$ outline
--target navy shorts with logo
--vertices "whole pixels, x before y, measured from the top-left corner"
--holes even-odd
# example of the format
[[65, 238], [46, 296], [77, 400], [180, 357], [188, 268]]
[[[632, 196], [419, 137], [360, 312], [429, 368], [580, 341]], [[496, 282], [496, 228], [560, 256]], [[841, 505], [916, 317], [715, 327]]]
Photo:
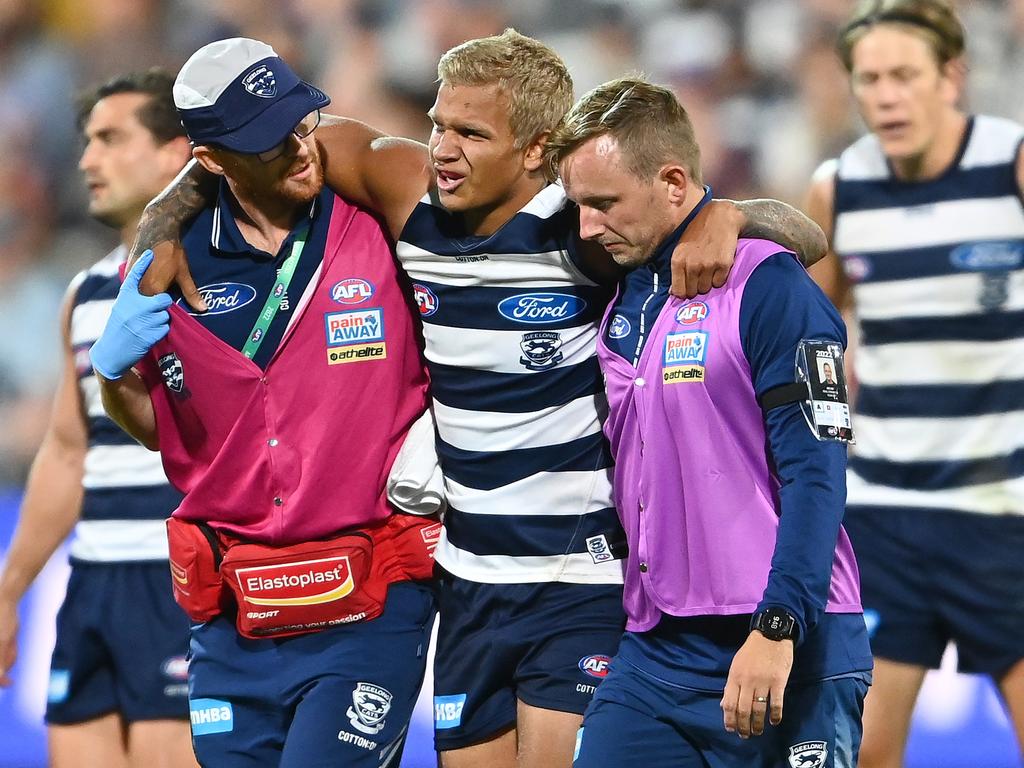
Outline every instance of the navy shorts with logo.
[[147, 562], [115, 563], [91, 563], [73, 561], [65, 599], [57, 618], [56, 643], [51, 663], [46, 722], [56, 725], [76, 724], [116, 711], [128, 722], [187, 717], [187, 675], [188, 619], [173, 600], [167, 561]]
[[439, 625], [434, 671], [435, 747], [440, 751], [456, 749], [484, 741], [516, 724], [517, 699], [535, 707], [582, 714], [608, 671], [608, 665], [617, 648], [625, 624], [621, 586], [556, 583], [518, 584], [481, 584], [442, 573], [439, 596]]
[[948, 641], [956, 642], [960, 671], [989, 674], [999, 680], [1024, 654], [1024, 516], [994, 516], [957, 512], [850, 506], [843, 523], [850, 537], [860, 566], [862, 600], [874, 655], [881, 658], [932, 668], [937, 667]]
[[619, 657], [596, 694], [577, 736], [574, 768], [618, 768], [634, 764], [649, 768], [812, 768], [856, 768], [862, 732], [861, 719], [863, 702], [868, 686], [868, 672], [816, 682], [789, 686], [786, 690], [782, 723], [778, 726], [766, 725], [764, 734], [746, 739], [725, 731], [720, 690], [710, 691], [679, 686], [654, 676]]
[[383, 613], [375, 619], [288, 638], [249, 640], [238, 635], [231, 620], [223, 616], [192, 628], [190, 675], [192, 690], [189, 701], [194, 750], [201, 765], [213, 768], [255, 768], [265, 766], [284, 768], [371, 768], [399, 766], [408, 725], [424, 676], [429, 639], [435, 613], [433, 586], [417, 583], [391, 584]]

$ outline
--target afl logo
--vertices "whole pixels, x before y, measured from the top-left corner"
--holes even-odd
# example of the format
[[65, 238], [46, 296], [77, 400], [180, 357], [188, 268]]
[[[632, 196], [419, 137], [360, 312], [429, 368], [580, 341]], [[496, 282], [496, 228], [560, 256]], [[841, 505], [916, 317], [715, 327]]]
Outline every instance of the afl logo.
[[604, 655], [591, 655], [580, 659], [578, 665], [580, 670], [591, 677], [602, 679], [606, 677], [608, 673], [611, 657]]
[[680, 307], [676, 312], [676, 321], [681, 324], [686, 325], [691, 325], [699, 323], [707, 317], [709, 313], [709, 309], [705, 302], [697, 301], [688, 303]]
[[421, 317], [428, 317], [432, 315], [437, 311], [439, 304], [437, 296], [426, 286], [417, 283], [413, 285], [414, 295]]
[[348, 278], [334, 284], [331, 289], [331, 298], [336, 302], [348, 305], [359, 304], [372, 298], [375, 291], [374, 286], [366, 280], [358, 278]]

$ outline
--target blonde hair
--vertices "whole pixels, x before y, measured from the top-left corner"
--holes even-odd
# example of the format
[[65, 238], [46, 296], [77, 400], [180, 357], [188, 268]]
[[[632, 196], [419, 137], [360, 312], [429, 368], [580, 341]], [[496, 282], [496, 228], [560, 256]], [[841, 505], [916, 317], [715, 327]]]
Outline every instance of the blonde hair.
[[439, 82], [448, 86], [470, 85], [475, 86], [497, 84], [509, 100], [509, 121], [516, 148], [521, 149], [555, 128], [572, 104], [573, 84], [566, 65], [554, 51], [542, 43], [508, 28], [500, 35], [471, 40], [449, 50], [440, 59], [437, 70]]
[[837, 49], [841, 59], [848, 72], [853, 72], [852, 53], [855, 46], [869, 31], [879, 24], [896, 24], [921, 37], [929, 44], [940, 67], [960, 57], [965, 51], [965, 34], [963, 26], [949, 0], [862, 0], [839, 35]]
[[694, 183], [701, 184], [700, 151], [689, 116], [671, 90], [635, 77], [627, 77], [608, 82], [588, 92], [574, 105], [558, 128], [549, 137], [544, 150], [550, 169], [556, 170], [559, 162], [592, 138], [607, 134], [616, 139], [627, 169], [643, 181], [651, 180], [666, 163], [677, 163], [685, 167]]

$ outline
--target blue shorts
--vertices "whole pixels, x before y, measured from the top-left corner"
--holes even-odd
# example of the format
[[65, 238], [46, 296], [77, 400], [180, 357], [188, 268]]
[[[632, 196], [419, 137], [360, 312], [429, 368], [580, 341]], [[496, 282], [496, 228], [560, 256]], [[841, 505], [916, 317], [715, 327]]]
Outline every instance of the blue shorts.
[[390, 586], [384, 612], [375, 619], [289, 638], [250, 640], [238, 636], [232, 621], [224, 616], [192, 628], [190, 667], [192, 741], [200, 765], [219, 768], [255, 768], [265, 766], [288, 768], [373, 768], [399, 765], [411, 714], [423, 680], [428, 645], [435, 612], [433, 586], [416, 583], [401, 583]]
[[865, 673], [786, 688], [782, 723], [778, 726], [767, 725], [762, 735], [745, 739], [725, 731], [721, 705], [722, 691], [706, 691], [678, 686], [653, 676], [626, 661], [617, 659], [586, 713], [583, 726], [578, 733], [574, 768], [621, 768], [632, 764], [646, 768], [813, 768], [855, 768], [862, 734], [861, 718], [863, 701], [868, 686]]
[[167, 562], [93, 563], [73, 561], [66, 596], [57, 618], [56, 642], [52, 658], [45, 720], [52, 725], [78, 724], [115, 711], [127, 722], [187, 717], [187, 671], [188, 619], [173, 600]]
[[937, 667], [948, 641], [956, 642], [960, 671], [988, 674], [999, 680], [1024, 654], [1024, 517], [983, 515], [958, 512], [885, 508], [849, 507], [843, 523], [851, 539], [860, 567], [862, 598], [873, 651], [876, 657], [932, 668]]
[[443, 574], [440, 582], [439, 605], [440, 618], [434, 671], [435, 693], [435, 747], [441, 752], [480, 743], [516, 724], [517, 699], [535, 707], [582, 714], [607, 672], [609, 660], [614, 655], [625, 624], [621, 586], [556, 583], [518, 584], [482, 584]]

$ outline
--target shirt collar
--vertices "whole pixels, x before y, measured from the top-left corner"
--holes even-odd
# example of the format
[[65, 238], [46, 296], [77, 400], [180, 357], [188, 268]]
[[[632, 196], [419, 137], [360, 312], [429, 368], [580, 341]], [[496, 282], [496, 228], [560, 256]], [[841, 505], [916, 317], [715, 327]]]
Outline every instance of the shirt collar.
[[[214, 207], [210, 241], [211, 246], [224, 254], [253, 255], [267, 259], [276, 259], [277, 254], [268, 254], [251, 246], [242, 235], [235, 220], [230, 203], [233, 197], [225, 180], [221, 179], [216, 206]], [[318, 209], [319, 194], [309, 203], [307, 217], [311, 225]], [[290, 242], [299, 224], [282, 244], [282, 252]]]
[[671, 283], [671, 260], [672, 254], [684, 231], [689, 224], [712, 198], [712, 192], [710, 187], [705, 184], [703, 197], [673, 232], [662, 241], [647, 264], [651, 271], [657, 271], [660, 276], [666, 279], [666, 284]]

